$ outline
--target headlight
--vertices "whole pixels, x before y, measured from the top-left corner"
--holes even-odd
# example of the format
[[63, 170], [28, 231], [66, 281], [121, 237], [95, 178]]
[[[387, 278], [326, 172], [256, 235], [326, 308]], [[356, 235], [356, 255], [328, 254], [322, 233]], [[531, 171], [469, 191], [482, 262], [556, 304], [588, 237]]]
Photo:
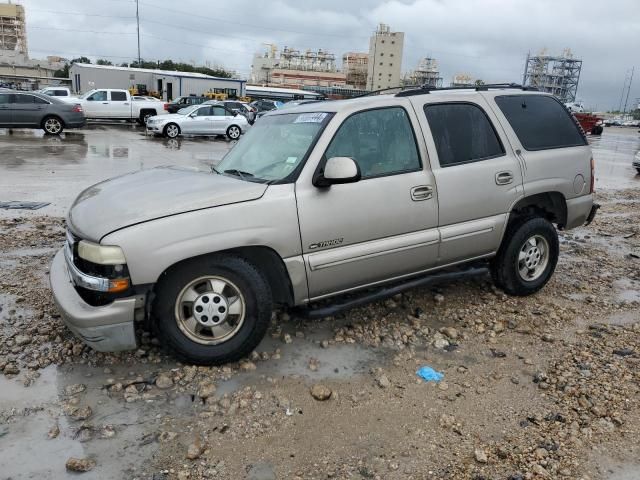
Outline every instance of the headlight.
[[127, 263], [123, 252], [121, 248], [117, 246], [106, 246], [93, 243], [82, 239], [78, 244], [78, 256], [90, 262], [102, 265], [123, 265]]

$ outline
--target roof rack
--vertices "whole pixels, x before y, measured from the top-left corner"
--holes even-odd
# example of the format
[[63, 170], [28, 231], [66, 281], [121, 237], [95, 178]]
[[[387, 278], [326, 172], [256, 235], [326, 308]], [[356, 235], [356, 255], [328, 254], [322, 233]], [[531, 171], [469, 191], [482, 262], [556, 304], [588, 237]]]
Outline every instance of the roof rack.
[[382, 89], [369, 91], [363, 94], [358, 95], [351, 98], [360, 98], [370, 96], [379, 95], [389, 91], [396, 90], [401, 90], [401, 92], [408, 88], [412, 88], [414, 87], [399, 86], [395, 86], [397, 87], [393, 87]]
[[401, 91], [394, 96], [401, 97], [426, 94], [436, 91], [464, 90], [486, 91], [492, 88], [499, 89], [511, 88], [512, 89], [519, 89], [525, 91], [539, 91], [536, 87], [522, 85], [514, 83], [496, 83], [492, 84], [485, 84], [474, 86], [462, 86], [440, 87], [434, 87], [426, 85], [409, 90]]

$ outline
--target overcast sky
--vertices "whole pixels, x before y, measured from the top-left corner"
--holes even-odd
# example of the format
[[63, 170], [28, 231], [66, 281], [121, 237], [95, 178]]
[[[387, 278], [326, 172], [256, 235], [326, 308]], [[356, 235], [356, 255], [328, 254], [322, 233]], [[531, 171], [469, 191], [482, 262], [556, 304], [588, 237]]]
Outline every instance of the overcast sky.
[[[468, 0], [229, 0], [225, 1], [185, 0], [140, 0], [142, 58], [150, 60], [170, 59], [203, 64], [207, 62], [235, 70], [245, 78], [249, 75], [253, 54], [266, 48], [263, 42], [298, 48], [327, 49], [340, 57], [347, 51], [368, 51], [368, 38], [380, 22], [389, 24], [393, 30], [406, 32], [402, 71], [414, 68], [422, 56], [436, 57], [446, 86], [456, 73], [465, 73], [488, 82], [521, 82], [527, 52], [537, 53], [545, 47], [548, 54], [559, 54], [567, 47], [584, 62], [577, 95], [587, 105], [601, 110], [618, 107], [626, 74], [635, 65], [637, 69], [629, 97], [630, 105], [640, 94], [640, 0]], [[119, 64], [137, 58], [135, 0], [13, 0], [25, 6], [30, 56], [36, 59], [55, 54], [70, 58], [84, 55], [94, 59], [105, 58]]]

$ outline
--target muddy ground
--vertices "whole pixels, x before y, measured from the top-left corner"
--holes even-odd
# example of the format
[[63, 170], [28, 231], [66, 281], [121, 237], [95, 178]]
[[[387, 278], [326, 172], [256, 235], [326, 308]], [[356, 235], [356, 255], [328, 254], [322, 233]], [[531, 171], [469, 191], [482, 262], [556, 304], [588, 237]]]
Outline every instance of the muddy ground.
[[[592, 142], [598, 167], [598, 200], [603, 206], [592, 226], [561, 233], [561, 256], [554, 278], [544, 290], [529, 298], [508, 297], [483, 278], [412, 291], [334, 318], [313, 322], [277, 312], [267, 337], [248, 360], [218, 368], [195, 367], [174, 362], [145, 331], [139, 351], [122, 354], [100, 354], [84, 346], [62, 325], [48, 290], [48, 263], [65, 238], [63, 212], [76, 193], [62, 187], [68, 176], [73, 186], [144, 166], [140, 158], [170, 148], [126, 126], [78, 132], [88, 147], [77, 155], [77, 168], [67, 168], [39, 146], [37, 136], [30, 140], [38, 152], [18, 165], [0, 153], [1, 196], [0, 200], [25, 200], [38, 168], [43, 168], [36, 200], [47, 200], [46, 191], [54, 192], [54, 204], [38, 212], [2, 211], [0, 215], [0, 387], [0, 479], [76, 477], [64, 468], [70, 456], [82, 460], [75, 467], [90, 469], [81, 479], [244, 479], [336, 478], [517, 480], [525, 478], [635, 480], [640, 476], [640, 188], [630, 162], [640, 145], [637, 133], [613, 128]], [[175, 163], [207, 167], [206, 151], [225, 151], [224, 141], [196, 142], [188, 139], [180, 144]], [[445, 375], [439, 384], [421, 382], [415, 370], [427, 364]], [[0, 131], [0, 142], [24, 156], [27, 134], [12, 138]], [[109, 157], [93, 155], [91, 145], [106, 145]], [[114, 146], [128, 146], [127, 158], [114, 157]]]

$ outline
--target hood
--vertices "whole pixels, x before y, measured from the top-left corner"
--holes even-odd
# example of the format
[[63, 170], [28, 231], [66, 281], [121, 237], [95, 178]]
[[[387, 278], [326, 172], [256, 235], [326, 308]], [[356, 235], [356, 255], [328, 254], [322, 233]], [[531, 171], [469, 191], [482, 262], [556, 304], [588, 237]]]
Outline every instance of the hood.
[[156, 120], [168, 121], [173, 120], [183, 120], [185, 117], [185, 115], [174, 113], [168, 113], [170, 114], [166, 114], [156, 115], [149, 118]]
[[121, 228], [159, 218], [200, 209], [259, 199], [267, 189], [267, 185], [245, 181], [228, 176], [191, 169], [175, 167], [158, 167], [129, 174], [99, 183], [83, 191], [75, 200], [69, 212], [68, 220], [71, 230], [82, 238], [97, 242], [106, 235]]

